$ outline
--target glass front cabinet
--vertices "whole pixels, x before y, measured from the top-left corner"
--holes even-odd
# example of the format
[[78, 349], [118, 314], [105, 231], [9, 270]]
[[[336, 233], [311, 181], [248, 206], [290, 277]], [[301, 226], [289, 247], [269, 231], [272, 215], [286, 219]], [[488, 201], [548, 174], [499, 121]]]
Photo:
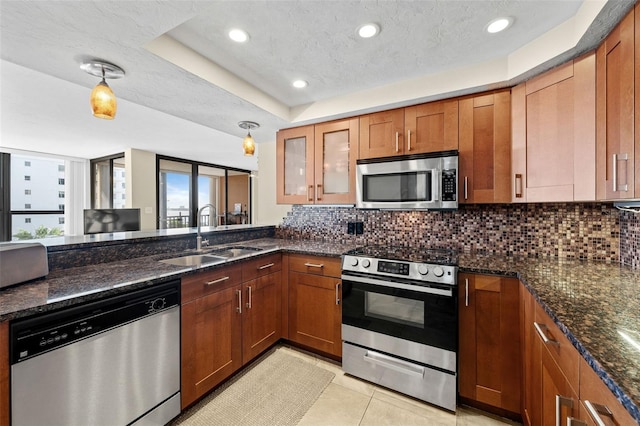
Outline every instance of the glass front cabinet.
[[277, 133], [277, 203], [282, 204], [355, 204], [355, 170], [359, 136], [359, 126], [358, 119], [348, 119], [282, 130]]

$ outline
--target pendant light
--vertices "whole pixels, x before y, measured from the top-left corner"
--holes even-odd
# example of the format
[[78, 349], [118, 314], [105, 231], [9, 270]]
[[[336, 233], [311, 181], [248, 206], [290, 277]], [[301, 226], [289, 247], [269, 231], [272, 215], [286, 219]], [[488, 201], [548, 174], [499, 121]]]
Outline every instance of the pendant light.
[[242, 121], [238, 123], [240, 128], [249, 130], [243, 141], [243, 151], [245, 156], [253, 156], [255, 149], [255, 141], [251, 135], [250, 130], [254, 128], [259, 128], [260, 126], [258, 123], [250, 121]]
[[102, 78], [101, 82], [92, 90], [90, 97], [90, 103], [94, 117], [105, 119], [114, 119], [117, 109], [117, 105], [116, 98], [113, 92], [106, 82], [105, 78], [110, 78], [114, 79], [123, 77], [125, 73], [123, 69], [114, 64], [99, 60], [93, 60], [82, 63], [81, 69], [90, 74]]

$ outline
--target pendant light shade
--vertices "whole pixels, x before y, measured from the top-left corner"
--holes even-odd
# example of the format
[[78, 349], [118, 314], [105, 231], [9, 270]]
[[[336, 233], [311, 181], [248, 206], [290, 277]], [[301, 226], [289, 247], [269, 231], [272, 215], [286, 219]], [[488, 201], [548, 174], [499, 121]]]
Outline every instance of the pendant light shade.
[[249, 130], [243, 141], [243, 151], [245, 156], [253, 156], [255, 151], [255, 142], [249, 131], [253, 128], [258, 128], [259, 124], [254, 122], [248, 121], [242, 121], [238, 123], [239, 127]]
[[90, 102], [93, 114], [95, 117], [105, 119], [114, 119], [117, 109], [117, 104], [115, 96], [113, 92], [104, 79], [91, 91]]
[[107, 119], [111, 120], [115, 118], [117, 107], [117, 102], [114, 93], [106, 82], [105, 78], [120, 78], [124, 76], [124, 70], [116, 65], [106, 62], [98, 60], [92, 60], [82, 64], [81, 69], [90, 74], [102, 78], [102, 81], [95, 86], [90, 96], [90, 103], [92, 110], [94, 116], [98, 118]]

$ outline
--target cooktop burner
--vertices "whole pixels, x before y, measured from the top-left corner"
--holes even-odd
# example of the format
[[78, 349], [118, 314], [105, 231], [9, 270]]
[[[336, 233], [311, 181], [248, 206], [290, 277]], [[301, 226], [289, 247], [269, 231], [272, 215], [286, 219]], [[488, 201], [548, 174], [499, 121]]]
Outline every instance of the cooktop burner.
[[388, 246], [364, 246], [348, 251], [346, 255], [367, 257], [380, 259], [395, 260], [408, 262], [425, 263], [444, 265], [457, 265], [458, 261], [457, 251], [449, 249], [439, 248], [422, 248], [410, 247]]

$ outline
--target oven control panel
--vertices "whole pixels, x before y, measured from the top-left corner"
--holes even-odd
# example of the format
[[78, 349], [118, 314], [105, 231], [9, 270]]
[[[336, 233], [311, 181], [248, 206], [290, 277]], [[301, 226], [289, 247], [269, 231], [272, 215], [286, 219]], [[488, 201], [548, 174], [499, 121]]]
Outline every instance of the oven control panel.
[[376, 275], [382, 277], [395, 277], [433, 283], [457, 285], [457, 266], [425, 263], [396, 261], [396, 260], [381, 259], [350, 255], [343, 255], [342, 270], [363, 273], [375, 277]]

